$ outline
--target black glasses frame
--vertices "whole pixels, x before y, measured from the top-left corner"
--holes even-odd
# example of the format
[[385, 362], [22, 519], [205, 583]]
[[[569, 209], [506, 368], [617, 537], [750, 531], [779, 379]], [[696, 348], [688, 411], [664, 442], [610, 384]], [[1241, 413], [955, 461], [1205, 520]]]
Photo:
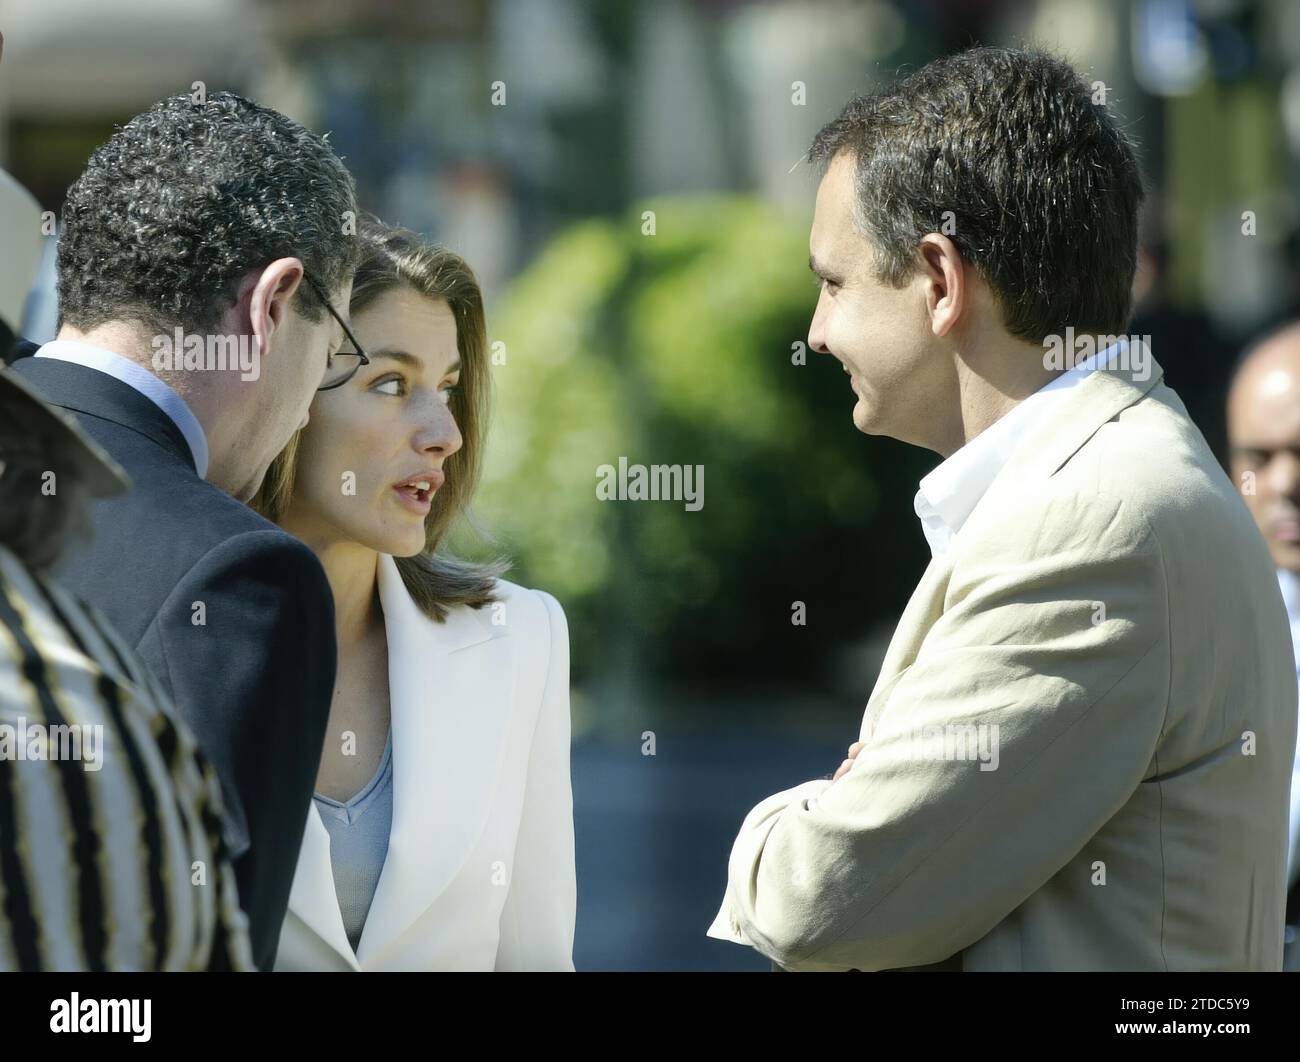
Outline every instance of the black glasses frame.
[[350, 381], [362, 367], [370, 364], [370, 360], [344, 320], [338, 313], [320, 286], [308, 273], [304, 272], [304, 278], [331, 315], [340, 326], [346, 337], [355, 350], [328, 356], [330, 359], [341, 354], [345, 356], [356, 356], [358, 360], [356, 366], [343, 378], [332, 383], [319, 387], [317, 391], [325, 391], [337, 388]]

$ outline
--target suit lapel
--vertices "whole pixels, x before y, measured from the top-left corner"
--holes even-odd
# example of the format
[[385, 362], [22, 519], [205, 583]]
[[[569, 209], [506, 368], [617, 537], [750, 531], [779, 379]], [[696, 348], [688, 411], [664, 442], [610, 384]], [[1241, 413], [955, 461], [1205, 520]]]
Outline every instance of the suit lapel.
[[380, 555], [379, 587], [388, 639], [394, 780], [393, 822], [387, 856], [357, 952], [363, 967], [383, 954], [449, 885], [482, 833], [492, 805], [513, 708], [514, 645], [503, 626], [492, 626], [490, 610], [454, 609], [444, 624], [437, 624], [420, 611], [405, 588], [392, 557]]
[[27, 379], [49, 401], [78, 415], [101, 419], [128, 428], [145, 437], [193, 468], [194, 460], [183, 434], [167, 414], [149, 399], [122, 381], [97, 369], [57, 359], [28, 356], [14, 362], [12, 370]]

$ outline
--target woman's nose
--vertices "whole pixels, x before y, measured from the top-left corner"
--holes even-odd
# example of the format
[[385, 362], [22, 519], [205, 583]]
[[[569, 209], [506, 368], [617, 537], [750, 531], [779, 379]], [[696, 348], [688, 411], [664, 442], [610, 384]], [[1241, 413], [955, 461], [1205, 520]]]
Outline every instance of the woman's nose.
[[417, 450], [422, 453], [439, 454], [445, 458], [460, 449], [463, 439], [450, 408], [438, 401], [430, 412], [425, 423], [416, 434], [414, 442]]

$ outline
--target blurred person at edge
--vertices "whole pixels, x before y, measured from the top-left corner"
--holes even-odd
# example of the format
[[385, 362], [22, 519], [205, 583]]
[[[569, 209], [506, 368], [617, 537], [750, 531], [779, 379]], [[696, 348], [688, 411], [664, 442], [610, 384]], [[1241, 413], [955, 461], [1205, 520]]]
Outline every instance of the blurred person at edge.
[[247, 925], [222, 832], [220, 783], [147, 667], [97, 610], [76, 599], [48, 575], [51, 566], [88, 531], [91, 500], [119, 495], [130, 486], [123, 472], [62, 413], [46, 403], [12, 371], [0, 367], [0, 896], [0, 971], [254, 970]]
[[[451, 554], [442, 540], [473, 499], [486, 434], [489, 374], [484, 303], [478, 282], [465, 260], [406, 231], [366, 218], [359, 231], [361, 251], [350, 307], [358, 347], [338, 356], [367, 359], [347, 385], [316, 396], [308, 425], [274, 462], [254, 505], [317, 552], [335, 593], [339, 669], [325, 745], [278, 954], [276, 970], [571, 970], [576, 908], [575, 852], [570, 767], [569, 659], [566, 617], [554, 596], [500, 579], [504, 564], [474, 565]], [[355, 491], [340, 493], [340, 478], [352, 474]]]
[[[4, 239], [3, 252], [0, 256], [0, 364], [10, 360], [26, 297], [38, 269], [42, 250], [41, 211], [37, 200], [11, 175], [0, 168], [0, 232]], [[0, 62], [3, 55], [3, 34], [0, 34]]]
[[46, 345], [21, 344], [12, 369], [45, 398], [76, 416], [84, 430], [130, 474], [133, 490], [95, 505], [93, 541], [66, 554], [59, 569], [63, 585], [99, 609], [147, 664], [221, 779], [224, 827], [259, 969], [271, 969], [312, 795], [334, 681], [333, 605], [326, 577], [312, 551], [243, 504], [257, 490], [270, 462], [306, 419], [316, 388], [343, 382], [331, 355], [343, 342], [344, 322], [332, 305], [347, 306], [354, 263], [354, 181], [326, 140], [284, 116], [229, 92], [172, 96], [130, 120], [96, 151], [69, 190], [58, 229], [58, 332]]
[[763, 800], [744, 819], [728, 860], [728, 888], [709, 935], [752, 946], [787, 970], [1118, 970], [1281, 969], [1285, 895], [1286, 798], [1296, 738], [1297, 688], [1282, 602], [1266, 546], [1243, 503], [1143, 341], [1121, 335], [1130, 323], [1142, 183], [1133, 148], [1115, 118], [1068, 62], [1038, 50], [979, 48], [939, 59], [876, 94], [855, 99], [815, 137], [809, 157], [823, 168], [810, 237], [810, 266], [822, 282], [808, 347], [841, 363], [855, 396], [854, 425], [938, 452], [944, 460], [920, 482], [914, 505], [933, 556], [898, 624], [848, 758], [832, 778], [809, 781]]
[[[1227, 404], [1229, 456], [1233, 479], [1269, 546], [1287, 612], [1293, 653], [1300, 661], [1300, 322], [1292, 322], [1266, 335], [1244, 351], [1233, 374]], [[1287, 891], [1284, 970], [1300, 971], [1300, 808], [1300, 746], [1298, 742], [1293, 766], [1289, 804], [1289, 833], [1287, 849]]]
[[[253, 970], [247, 927], [220, 827], [220, 784], [145, 666], [94, 609], [72, 598], [48, 574], [73, 539], [87, 532], [91, 500], [119, 494], [130, 485], [123, 472], [76, 425], [0, 364], [0, 735], [0, 895], [0, 970]], [[6, 245], [0, 259], [0, 362], [8, 360], [15, 326], [40, 259], [39, 206], [26, 190], [0, 170], [0, 229]], [[70, 726], [92, 742], [65, 746], [94, 760], [52, 759], [47, 741], [42, 758], [15, 755], [19, 728], [29, 737], [32, 723], [46, 736], [53, 726]], [[196, 881], [194, 866], [206, 869]]]

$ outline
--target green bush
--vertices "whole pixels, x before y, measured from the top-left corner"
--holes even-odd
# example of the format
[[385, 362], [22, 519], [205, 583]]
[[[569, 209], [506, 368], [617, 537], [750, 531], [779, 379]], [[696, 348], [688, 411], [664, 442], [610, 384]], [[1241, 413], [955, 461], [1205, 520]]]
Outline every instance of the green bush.
[[[807, 261], [806, 227], [762, 203], [743, 197], [649, 201], [624, 221], [588, 220], [560, 234], [514, 283], [489, 318], [489, 332], [504, 362], [493, 367], [494, 400], [486, 469], [476, 513], [517, 565], [512, 578], [550, 590], [565, 606], [571, 627], [575, 676], [623, 668], [719, 677], [742, 668], [758, 677], [807, 667], [868, 622], [859, 594], [845, 592], [844, 578], [861, 577], [872, 566], [864, 535], [879, 504], [875, 481], [865, 466], [864, 440], [851, 426], [853, 395], [837, 363], [811, 353], [794, 365], [795, 344], [803, 344], [817, 295]], [[703, 509], [687, 512], [683, 501], [603, 501], [596, 498], [597, 469], [624, 456], [630, 464], [703, 465]], [[835, 619], [832, 638], [811, 638], [791, 624], [791, 602], [817, 600], [819, 625]], [[642, 235], [642, 210], [654, 211], [656, 235]]]

